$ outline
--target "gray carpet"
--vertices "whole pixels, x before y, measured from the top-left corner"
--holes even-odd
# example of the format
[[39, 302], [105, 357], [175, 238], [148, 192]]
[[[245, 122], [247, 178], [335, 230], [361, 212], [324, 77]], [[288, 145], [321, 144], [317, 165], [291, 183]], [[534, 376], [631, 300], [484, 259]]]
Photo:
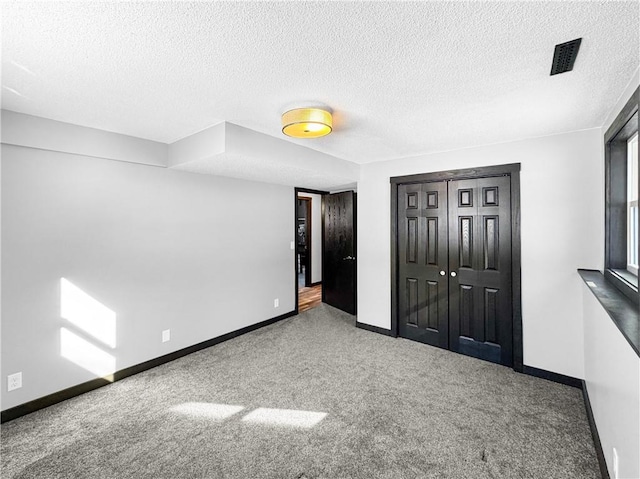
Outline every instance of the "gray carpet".
[[1, 432], [2, 478], [290, 478], [295, 479], [330, 478], [562, 478], [599, 478], [598, 466], [580, 390], [515, 373], [510, 369], [403, 339], [395, 339], [355, 328], [353, 317], [324, 305], [315, 309], [3, 425]]

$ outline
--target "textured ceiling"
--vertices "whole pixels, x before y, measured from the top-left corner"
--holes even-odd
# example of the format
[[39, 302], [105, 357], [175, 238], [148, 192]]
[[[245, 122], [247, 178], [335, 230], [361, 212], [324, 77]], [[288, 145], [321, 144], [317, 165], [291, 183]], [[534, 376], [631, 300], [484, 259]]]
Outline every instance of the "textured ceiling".
[[[355, 162], [365, 163], [600, 126], [639, 64], [639, 7], [635, 2], [422, 2], [418, 3], [312, 2], [106, 2], [2, 3], [2, 108], [19, 112], [170, 143], [224, 120]], [[335, 131], [327, 137], [313, 140], [291, 140], [280, 133], [280, 114], [289, 108], [311, 102], [326, 104], [335, 110]], [[549, 77], [554, 45], [579, 37], [584, 37], [574, 71]]]

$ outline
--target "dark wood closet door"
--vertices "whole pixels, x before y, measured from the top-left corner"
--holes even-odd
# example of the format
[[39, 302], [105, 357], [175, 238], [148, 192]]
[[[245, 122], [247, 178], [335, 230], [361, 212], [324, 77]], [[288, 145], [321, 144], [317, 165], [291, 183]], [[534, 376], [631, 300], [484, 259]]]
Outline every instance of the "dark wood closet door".
[[512, 365], [512, 341], [511, 242], [511, 203], [510, 178], [505, 176], [454, 181], [449, 182], [449, 326], [449, 349], [471, 356], [506, 365]]
[[326, 303], [351, 314], [356, 314], [356, 196], [353, 191], [324, 195], [324, 237], [322, 301]]
[[447, 245], [447, 182], [441, 182], [403, 185], [398, 186], [398, 257], [399, 279], [399, 336], [446, 348], [448, 347], [448, 322], [447, 317], [448, 285], [447, 264], [448, 260]]

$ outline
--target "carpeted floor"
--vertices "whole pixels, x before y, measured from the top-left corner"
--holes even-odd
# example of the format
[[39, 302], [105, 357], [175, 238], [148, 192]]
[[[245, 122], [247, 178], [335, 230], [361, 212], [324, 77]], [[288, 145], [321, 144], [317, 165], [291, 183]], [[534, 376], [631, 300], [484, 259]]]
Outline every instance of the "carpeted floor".
[[355, 328], [353, 317], [323, 305], [296, 316], [3, 425], [1, 430], [2, 478], [155, 478], [286, 478], [299, 479], [332, 478], [462, 478], [469, 479], [496, 478], [599, 478], [598, 466], [580, 390], [512, 372], [507, 368], [402, 339], [395, 339]]

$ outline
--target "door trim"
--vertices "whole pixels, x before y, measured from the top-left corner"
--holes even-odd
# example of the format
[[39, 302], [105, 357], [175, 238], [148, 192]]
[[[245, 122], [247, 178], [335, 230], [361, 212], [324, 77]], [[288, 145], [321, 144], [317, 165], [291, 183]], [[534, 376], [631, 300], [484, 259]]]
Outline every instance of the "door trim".
[[393, 336], [398, 337], [398, 310], [399, 274], [397, 257], [398, 245], [398, 185], [404, 184], [445, 181], [450, 180], [472, 179], [499, 176], [510, 176], [511, 198], [512, 259], [512, 301], [513, 315], [512, 319], [513, 343], [513, 369], [518, 372], [523, 372], [523, 347], [522, 324], [521, 291], [520, 187], [520, 163], [500, 165], [402, 176], [390, 178], [391, 191], [391, 332]]
[[[321, 252], [323, 258], [324, 256], [324, 196], [330, 193], [325, 191], [306, 188], [294, 187], [293, 218], [294, 216], [293, 227], [293, 234], [294, 248], [292, 252], [293, 256], [294, 286], [294, 293], [295, 315], [299, 314], [298, 282], [297, 255], [296, 241], [297, 235], [297, 207], [298, 193], [316, 194], [321, 196], [321, 229], [322, 227]], [[324, 267], [322, 267], [322, 274], [324, 278]]]

